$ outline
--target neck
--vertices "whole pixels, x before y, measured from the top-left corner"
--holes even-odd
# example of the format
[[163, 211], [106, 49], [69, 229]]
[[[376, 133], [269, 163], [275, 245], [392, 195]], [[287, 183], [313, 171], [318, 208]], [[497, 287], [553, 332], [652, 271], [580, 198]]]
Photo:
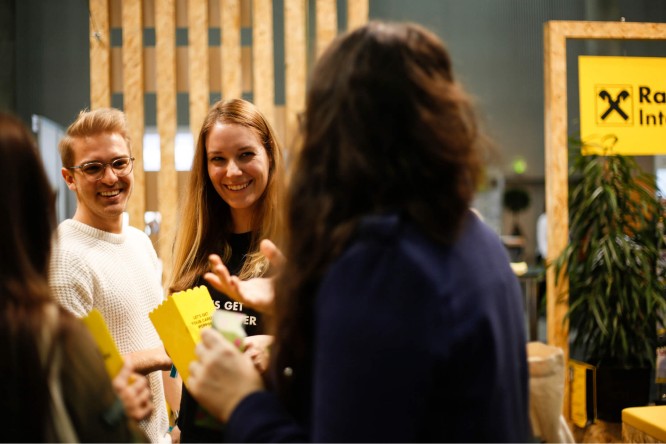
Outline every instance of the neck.
[[236, 234], [248, 232], [252, 230], [252, 225], [253, 213], [252, 209], [235, 209], [231, 208], [232, 224], [232, 232]]
[[111, 233], [118, 234], [122, 234], [122, 214], [116, 218], [104, 219], [106, 220], [93, 219], [88, 216], [78, 209], [72, 219], [90, 226], [97, 229]]

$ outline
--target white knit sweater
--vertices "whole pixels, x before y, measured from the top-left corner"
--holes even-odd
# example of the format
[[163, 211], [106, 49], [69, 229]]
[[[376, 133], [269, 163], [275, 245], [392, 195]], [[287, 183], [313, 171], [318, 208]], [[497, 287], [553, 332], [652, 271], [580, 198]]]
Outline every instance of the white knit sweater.
[[[149, 312], [163, 301], [163, 293], [160, 280], [158, 259], [149, 237], [134, 227], [125, 227], [121, 235], [100, 230], [69, 218], [59, 225], [50, 268], [50, 285], [58, 302], [79, 317], [84, 316], [93, 309], [99, 310], [105, 320], [121, 354], [129, 353], [163, 346], [148, 316]], [[152, 442], [161, 441], [168, 429], [168, 422], [161, 371], [155, 371], [148, 375], [153, 398], [154, 410], [150, 418], [139, 424]]]

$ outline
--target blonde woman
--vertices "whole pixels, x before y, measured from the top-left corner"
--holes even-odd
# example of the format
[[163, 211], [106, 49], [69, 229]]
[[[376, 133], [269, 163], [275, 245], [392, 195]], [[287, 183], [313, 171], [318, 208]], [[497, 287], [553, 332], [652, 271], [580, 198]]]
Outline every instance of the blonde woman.
[[[280, 204], [283, 170], [282, 154], [273, 130], [260, 111], [252, 103], [239, 99], [214, 103], [204, 121], [198, 139], [189, 182], [185, 196], [179, 232], [175, 240], [173, 273], [169, 288], [170, 293], [181, 291], [201, 284], [208, 287], [217, 309], [245, 313], [245, 329], [250, 338], [246, 344], [248, 354], [252, 355], [256, 365], [260, 368], [266, 364], [264, 349], [270, 339], [263, 335], [262, 321], [259, 314], [214, 289], [202, 277], [209, 269], [209, 256], [216, 254], [215, 260], [221, 260], [231, 273], [245, 279], [262, 276], [268, 271], [268, 261], [258, 248], [262, 239], [277, 239], [281, 229]], [[223, 440], [222, 425], [206, 414], [183, 387], [183, 392], [178, 423], [182, 442], [219, 442]]]

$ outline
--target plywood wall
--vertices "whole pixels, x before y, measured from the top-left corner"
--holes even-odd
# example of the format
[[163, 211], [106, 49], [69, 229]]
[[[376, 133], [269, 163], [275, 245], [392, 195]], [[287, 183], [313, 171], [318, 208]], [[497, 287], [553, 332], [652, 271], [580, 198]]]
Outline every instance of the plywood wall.
[[[159, 232], [152, 237], [164, 265], [165, 280], [169, 275], [173, 238], [178, 228], [179, 190], [185, 182], [187, 173], [177, 173], [174, 164], [175, 135], [179, 124], [178, 94], [187, 93], [188, 126], [196, 143], [199, 129], [210, 105], [211, 96], [225, 98], [240, 97], [251, 98], [273, 125], [285, 150], [293, 149], [297, 133], [297, 116], [304, 108], [307, 73], [314, 60], [308, 59], [308, 48], [313, 47], [317, 56], [339, 32], [336, 0], [283, 0], [283, 10], [275, 11], [273, 0], [89, 0], [91, 36], [90, 40], [91, 108], [114, 105], [112, 98], [122, 97], [122, 107], [128, 118], [135, 162], [135, 188], [129, 204], [130, 224], [144, 230], [144, 214], [148, 209], [160, 212], [162, 221]], [[142, 142], [147, 120], [155, 120], [160, 140], [161, 167], [158, 173], [146, 173], [143, 169]], [[368, 21], [368, 0], [347, 0], [347, 29], [356, 27]], [[276, 16], [284, 20], [284, 66], [276, 67], [274, 49]], [[156, 116], [146, 116], [145, 94], [156, 94]], [[280, 74], [284, 79], [284, 102], [276, 104], [275, 79]], [[308, 27], [310, 13], [315, 15], [315, 30], [311, 33]], [[314, 11], [308, 11], [308, 4], [314, 4]], [[307, 41], [310, 35], [314, 36], [314, 42]], [[219, 41], [213, 41], [215, 35], [219, 35]], [[186, 43], [181, 42], [186, 33]]]

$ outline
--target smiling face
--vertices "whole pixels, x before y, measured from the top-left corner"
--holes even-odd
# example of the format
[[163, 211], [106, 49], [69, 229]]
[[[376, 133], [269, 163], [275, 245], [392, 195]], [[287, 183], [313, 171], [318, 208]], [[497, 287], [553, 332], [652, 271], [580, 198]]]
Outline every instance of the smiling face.
[[257, 133], [250, 128], [240, 125], [217, 122], [210, 130], [206, 139], [206, 154], [208, 175], [219, 196], [229, 205], [231, 211], [234, 233], [250, 232], [253, 215], [257, 204], [266, 189], [268, 183], [270, 162], [266, 151]]
[[[95, 228], [114, 233], [120, 233], [122, 229], [122, 215], [125, 208], [133, 186], [133, 172], [123, 177], [117, 177], [112, 168], [106, 166], [101, 180], [96, 180], [87, 176], [79, 169], [62, 168], [62, 174], [70, 190], [77, 194], [77, 208], [73, 219], [82, 222]], [[104, 163], [110, 162], [117, 158], [131, 156], [130, 151], [124, 138], [116, 133], [104, 133], [86, 137], [76, 138], [73, 143], [74, 162], [75, 166], [88, 162], [97, 161]]]

